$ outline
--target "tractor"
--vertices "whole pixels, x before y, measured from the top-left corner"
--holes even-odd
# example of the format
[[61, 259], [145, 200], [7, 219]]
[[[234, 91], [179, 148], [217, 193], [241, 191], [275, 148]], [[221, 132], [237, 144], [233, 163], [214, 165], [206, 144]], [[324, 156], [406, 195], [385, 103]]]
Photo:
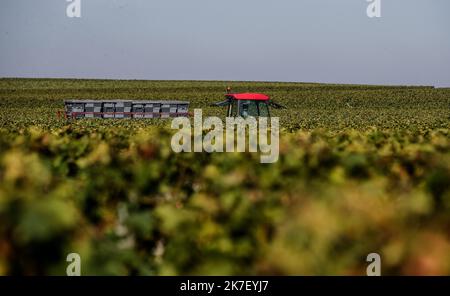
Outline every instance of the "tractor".
[[268, 95], [257, 93], [231, 93], [231, 89], [227, 87], [227, 92], [225, 95], [225, 100], [220, 102], [214, 103], [212, 106], [224, 107], [225, 105], [227, 108], [227, 117], [244, 117], [242, 118], [251, 117], [270, 117], [270, 107], [277, 108], [275, 109], [286, 108], [279, 104], [272, 101]]

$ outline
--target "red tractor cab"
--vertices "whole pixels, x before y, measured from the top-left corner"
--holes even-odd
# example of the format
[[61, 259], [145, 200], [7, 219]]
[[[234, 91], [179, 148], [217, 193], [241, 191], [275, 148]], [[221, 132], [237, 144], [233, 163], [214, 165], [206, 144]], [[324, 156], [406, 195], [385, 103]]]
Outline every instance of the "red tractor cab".
[[241, 117], [245, 118], [250, 116], [253, 117], [270, 117], [270, 107], [278, 108], [282, 108], [284, 107], [270, 100], [270, 97], [264, 94], [254, 93], [227, 93], [225, 96], [226, 100], [214, 104], [214, 106], [227, 106], [227, 117]]

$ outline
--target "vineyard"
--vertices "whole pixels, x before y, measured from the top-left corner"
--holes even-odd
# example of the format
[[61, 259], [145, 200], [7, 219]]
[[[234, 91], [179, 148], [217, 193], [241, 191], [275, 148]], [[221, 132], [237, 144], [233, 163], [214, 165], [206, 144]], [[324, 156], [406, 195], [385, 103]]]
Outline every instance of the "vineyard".
[[[450, 275], [450, 90], [426, 87], [342, 85], [303, 83], [73, 80], [28, 79], [0, 79], [0, 275], [18, 274], [33, 275], [64, 275], [66, 271], [66, 255], [75, 252], [82, 257], [82, 275], [365, 275], [368, 253], [380, 253], [382, 260], [382, 273], [386, 275]], [[225, 110], [209, 105], [221, 100], [228, 84], [235, 90], [265, 93], [288, 108], [275, 110], [273, 115], [280, 117], [280, 154], [278, 163], [262, 165], [256, 153], [174, 153], [170, 146], [171, 135], [170, 120], [158, 119], [90, 119], [66, 121], [55, 116], [65, 99], [161, 99], [191, 101], [191, 110], [201, 107], [205, 116], [225, 116]]]

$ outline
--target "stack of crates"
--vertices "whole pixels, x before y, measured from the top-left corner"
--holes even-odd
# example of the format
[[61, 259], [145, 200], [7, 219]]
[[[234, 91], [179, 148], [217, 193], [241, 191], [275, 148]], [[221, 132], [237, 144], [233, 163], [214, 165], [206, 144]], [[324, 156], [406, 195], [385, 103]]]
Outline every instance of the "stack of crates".
[[65, 108], [65, 113], [68, 118], [168, 118], [173, 117], [188, 116], [189, 102], [183, 101], [142, 101], [120, 100], [114, 100], [102, 101], [98, 100], [94, 101], [86, 100], [64, 100]]
[[144, 118], [144, 104], [141, 102], [137, 102], [134, 104], [132, 104], [132, 112], [133, 118]]
[[103, 118], [114, 118], [115, 108], [115, 103], [113, 102], [104, 102], [103, 105]]
[[152, 101], [145, 101], [144, 104], [144, 109], [145, 113], [144, 117], [147, 118], [156, 118], [160, 117], [161, 104], [160, 102]]
[[161, 117], [163, 118], [176, 117], [178, 106], [176, 103], [172, 102], [166, 102], [161, 104]]
[[115, 105], [115, 111], [114, 118], [129, 118], [131, 117], [132, 107], [132, 103], [133, 102], [124, 100], [122, 101], [117, 101], [112, 103]]

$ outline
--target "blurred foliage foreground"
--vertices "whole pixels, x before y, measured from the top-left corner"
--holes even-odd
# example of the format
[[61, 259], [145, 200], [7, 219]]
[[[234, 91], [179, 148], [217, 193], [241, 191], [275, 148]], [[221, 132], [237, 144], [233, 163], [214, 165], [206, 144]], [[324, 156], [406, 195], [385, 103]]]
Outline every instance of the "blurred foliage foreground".
[[85, 130], [81, 127], [68, 126], [50, 131], [29, 128], [19, 132], [0, 131], [0, 274], [18, 274], [31, 275], [66, 274], [66, 255], [75, 252], [81, 254], [83, 275], [249, 275], [323, 275], [365, 275], [367, 254], [378, 252], [382, 259], [382, 274], [450, 274], [450, 149], [449, 130], [379, 130], [330, 132], [317, 130], [281, 134], [280, 159], [276, 164], [261, 165], [257, 154], [241, 153], [173, 153], [170, 147], [171, 131], [163, 128], [144, 128], [132, 135], [113, 129]]

